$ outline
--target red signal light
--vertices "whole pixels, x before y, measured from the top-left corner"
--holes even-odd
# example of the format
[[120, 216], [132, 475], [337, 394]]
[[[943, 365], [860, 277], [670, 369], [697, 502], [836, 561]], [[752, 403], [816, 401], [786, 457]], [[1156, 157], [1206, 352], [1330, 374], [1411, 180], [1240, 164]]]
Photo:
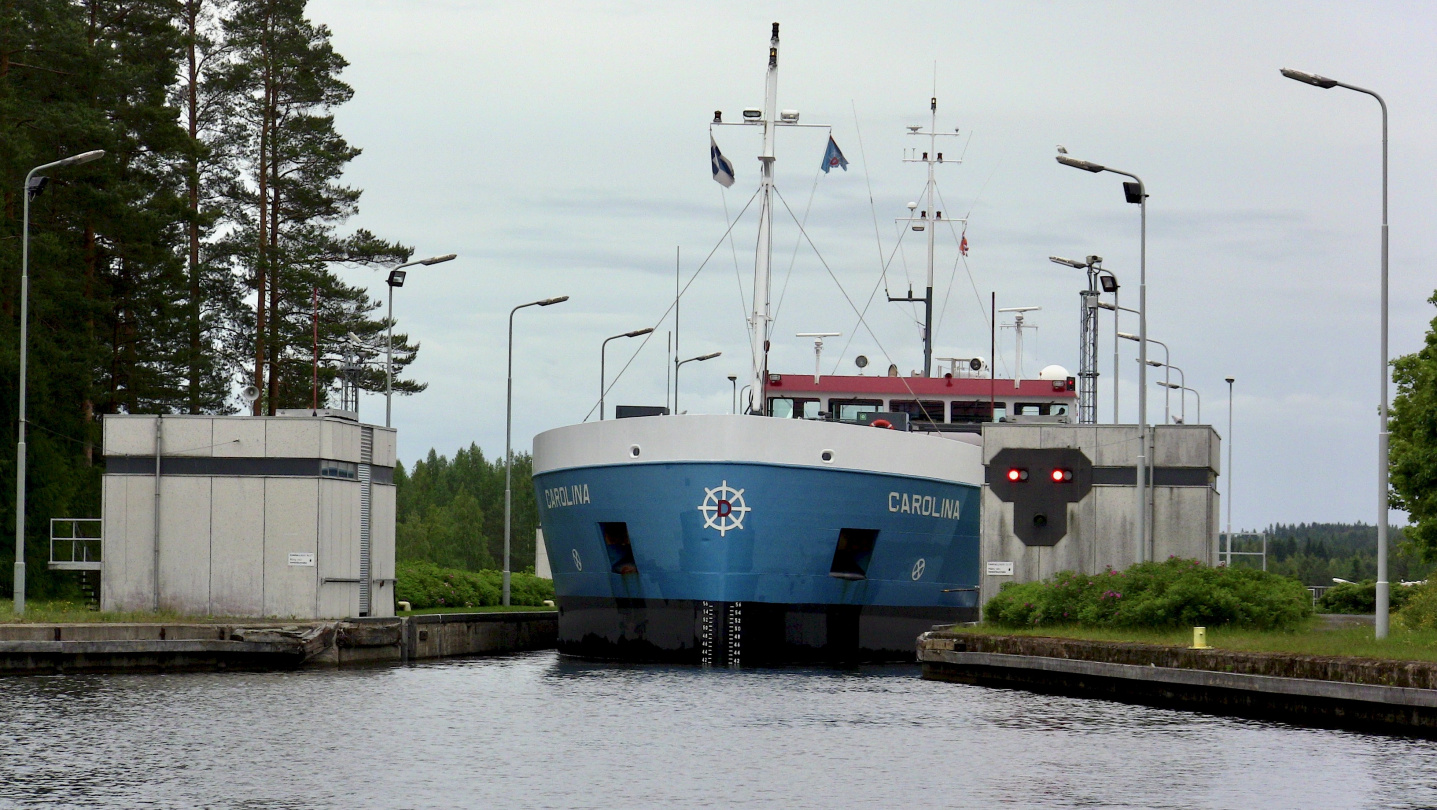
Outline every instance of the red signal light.
[[1026, 481], [1028, 478], [1028, 474], [1027, 470], [1019, 468], [1011, 468], [1007, 473], [1007, 477], [1009, 481], [1014, 482]]
[[1071, 470], [1063, 469], [1059, 468], [1052, 471], [1052, 480], [1055, 482], [1067, 482], [1072, 480], [1073, 475]]

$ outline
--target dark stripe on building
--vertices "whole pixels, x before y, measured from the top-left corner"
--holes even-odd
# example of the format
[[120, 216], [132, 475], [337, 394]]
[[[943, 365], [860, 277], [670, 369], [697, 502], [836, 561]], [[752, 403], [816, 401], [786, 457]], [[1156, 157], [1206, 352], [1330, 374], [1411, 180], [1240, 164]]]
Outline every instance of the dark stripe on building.
[[[357, 481], [357, 463], [315, 458], [283, 458], [166, 456], [161, 458], [161, 475], [232, 477], [319, 477]], [[106, 474], [154, 476], [155, 471], [155, 456], [106, 456], [104, 460]], [[393, 467], [371, 466], [371, 481], [376, 484], [393, 485]]]

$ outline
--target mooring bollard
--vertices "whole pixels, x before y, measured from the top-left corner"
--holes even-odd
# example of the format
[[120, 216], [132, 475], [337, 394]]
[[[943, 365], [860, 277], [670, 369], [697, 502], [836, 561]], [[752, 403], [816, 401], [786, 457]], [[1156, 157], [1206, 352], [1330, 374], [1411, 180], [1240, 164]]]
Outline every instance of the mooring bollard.
[[1193, 643], [1190, 649], [1212, 649], [1206, 642], [1206, 627], [1193, 627]]

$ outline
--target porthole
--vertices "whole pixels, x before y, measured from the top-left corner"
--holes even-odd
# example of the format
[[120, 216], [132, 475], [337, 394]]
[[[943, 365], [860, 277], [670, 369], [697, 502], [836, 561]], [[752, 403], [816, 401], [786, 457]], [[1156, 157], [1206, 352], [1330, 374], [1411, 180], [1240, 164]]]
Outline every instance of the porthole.
[[638, 458], [641, 454], [641, 450], [640, 446], [635, 444], [629, 448], [629, 454], [631, 458]]
[[821, 452], [820, 458], [825, 463], [832, 463], [835, 454], [833, 450], [826, 449]]

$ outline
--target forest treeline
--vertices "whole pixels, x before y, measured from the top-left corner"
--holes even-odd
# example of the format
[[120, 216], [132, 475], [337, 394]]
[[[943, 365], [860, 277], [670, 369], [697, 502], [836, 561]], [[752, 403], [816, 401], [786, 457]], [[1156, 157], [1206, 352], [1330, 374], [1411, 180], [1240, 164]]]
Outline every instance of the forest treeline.
[[[361, 152], [336, 130], [333, 112], [354, 93], [340, 77], [347, 63], [331, 46], [330, 30], [306, 16], [306, 0], [0, 0], [0, 268], [0, 418], [10, 449], [0, 453], [0, 491], [14, 492], [22, 217], [30, 201], [27, 532], [32, 593], [45, 595], [47, 517], [98, 515], [100, 418], [109, 413], [228, 413], [238, 409], [237, 388], [249, 382], [262, 392], [254, 413], [309, 406], [317, 342], [320, 407], [335, 399], [341, 353], [354, 350], [348, 336], [377, 345], [387, 324], [365, 288], [370, 269], [406, 261], [411, 248], [363, 230], [344, 230], [345, 221], [357, 212], [361, 191], [342, 182], [343, 170]], [[362, 362], [350, 377], [362, 389], [382, 391], [384, 372], [376, 351], [360, 347]], [[42, 171], [26, 186], [26, 173], [39, 166], [98, 148], [106, 155], [94, 162]], [[417, 347], [396, 333], [396, 366], [411, 363]], [[0, 499], [0, 523], [13, 533], [14, 498]], [[0, 570], [9, 570], [13, 545], [0, 543]], [[412, 394], [424, 386], [400, 376], [395, 390]]]
[[[502, 567], [505, 472], [503, 458], [487, 459], [477, 445], [472, 444], [449, 459], [431, 450], [425, 459], [416, 462], [410, 470], [399, 464], [395, 470], [396, 498], [396, 558], [401, 561], [429, 561], [445, 567], [477, 571]], [[512, 468], [511, 571], [531, 570], [535, 563], [535, 533], [538, 517], [533, 485], [531, 457], [527, 454], [516, 454]]]
[[[1274, 524], [1268, 527], [1268, 571], [1293, 577], [1306, 585], [1321, 586], [1332, 585], [1334, 577], [1356, 582], [1376, 579], [1376, 526], [1367, 524], [1306, 523], [1302, 524]], [[1389, 528], [1389, 578], [1392, 582], [1425, 580], [1437, 563], [1424, 561], [1405, 535], [1402, 527]], [[1262, 544], [1255, 538], [1239, 538], [1235, 550], [1260, 550]], [[1259, 565], [1258, 557], [1238, 560], [1235, 565]]]

